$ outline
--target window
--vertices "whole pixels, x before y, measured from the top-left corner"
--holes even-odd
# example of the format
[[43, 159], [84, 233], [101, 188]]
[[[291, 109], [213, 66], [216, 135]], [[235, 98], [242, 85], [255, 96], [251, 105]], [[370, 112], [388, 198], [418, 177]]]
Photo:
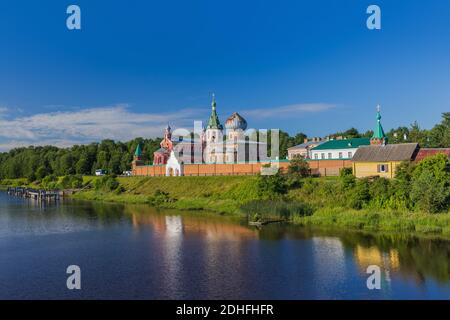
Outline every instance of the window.
[[314, 159], [318, 159], [318, 154], [316, 152], [314, 155]]
[[379, 164], [377, 167], [378, 170], [376, 170], [380, 173], [384, 173], [388, 172], [388, 165], [386, 164]]
[[328, 153], [328, 159], [332, 159], [332, 153]]
[[352, 152], [348, 152], [348, 158], [352, 158]]
[[343, 153], [341, 152], [339, 152], [339, 158], [342, 159], [343, 157]]
[[325, 159], [325, 153], [321, 153], [321, 159]]

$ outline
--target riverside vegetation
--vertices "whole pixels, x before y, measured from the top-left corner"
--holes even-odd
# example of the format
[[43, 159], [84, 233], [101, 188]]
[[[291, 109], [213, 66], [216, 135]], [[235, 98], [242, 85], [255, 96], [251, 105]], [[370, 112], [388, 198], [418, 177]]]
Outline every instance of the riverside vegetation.
[[[278, 174], [271, 176], [217, 176], [195, 177], [122, 177], [108, 176], [98, 177], [75, 175], [60, 177], [48, 176], [39, 182], [34, 182], [31, 186], [51, 189], [58, 188], [84, 188], [73, 196], [79, 199], [108, 201], [130, 203], [146, 203], [157, 207], [193, 210], [206, 210], [221, 214], [247, 216], [252, 220], [281, 219], [297, 224], [371, 231], [389, 231], [437, 235], [450, 238], [450, 161], [445, 155], [437, 155], [426, 159], [417, 164], [405, 162], [399, 166], [395, 179], [375, 178], [356, 179], [349, 168], [342, 170], [339, 177], [310, 177], [307, 163], [300, 159], [291, 161], [287, 174]], [[24, 185], [27, 179], [11, 180], [6, 179], [0, 182], [4, 185]]]

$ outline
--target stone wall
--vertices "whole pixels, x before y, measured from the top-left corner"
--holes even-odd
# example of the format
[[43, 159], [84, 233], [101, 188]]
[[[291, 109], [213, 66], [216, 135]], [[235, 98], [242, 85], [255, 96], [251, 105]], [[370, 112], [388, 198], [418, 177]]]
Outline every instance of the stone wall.
[[[227, 175], [255, 175], [260, 173], [263, 163], [240, 163], [236, 164], [184, 164], [184, 176], [204, 176]], [[323, 176], [338, 176], [341, 168], [348, 167], [352, 167], [351, 160], [310, 160], [308, 161], [312, 174]], [[143, 166], [134, 166], [131, 173], [135, 176], [165, 176], [165, 165], [145, 165]], [[286, 173], [290, 162], [282, 162], [272, 163], [272, 167], [278, 164], [282, 173]]]

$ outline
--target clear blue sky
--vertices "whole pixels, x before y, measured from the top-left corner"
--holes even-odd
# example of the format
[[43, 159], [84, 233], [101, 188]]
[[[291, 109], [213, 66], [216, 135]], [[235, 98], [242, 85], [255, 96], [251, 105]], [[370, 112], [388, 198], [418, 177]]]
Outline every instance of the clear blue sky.
[[[168, 120], [174, 127], [192, 125], [192, 120], [208, 120], [210, 92], [216, 93], [221, 122], [234, 111], [241, 113], [253, 128], [279, 128], [292, 134], [301, 131], [311, 135], [324, 135], [353, 126], [363, 131], [374, 127], [376, 104], [381, 104], [385, 130], [417, 121], [426, 129], [440, 121], [441, 112], [450, 111], [450, 1], [400, 0], [395, 1], [333, 0], [300, 1], [250, 0], [183, 0], [161, 1], [116, 0], [1, 1], [0, 11], [0, 150], [6, 150], [16, 145], [45, 144], [69, 145], [109, 138], [124, 140], [137, 135], [148, 137], [157, 135]], [[82, 31], [69, 31], [66, 27], [66, 7], [71, 4], [80, 5], [82, 14]], [[379, 4], [382, 12], [382, 30], [369, 31], [366, 27], [366, 8], [371, 4]]]

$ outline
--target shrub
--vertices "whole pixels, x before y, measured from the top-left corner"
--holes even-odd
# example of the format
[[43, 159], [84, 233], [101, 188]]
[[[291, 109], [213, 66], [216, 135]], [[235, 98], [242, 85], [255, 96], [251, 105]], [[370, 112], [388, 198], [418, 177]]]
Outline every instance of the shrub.
[[309, 176], [309, 166], [307, 162], [301, 157], [297, 157], [293, 159], [290, 162], [288, 169], [288, 174], [300, 177], [305, 177]]
[[372, 205], [377, 208], [385, 208], [387, 202], [391, 196], [392, 192], [392, 188], [391, 184], [389, 180], [385, 178], [380, 177], [374, 179], [369, 185], [369, 193], [371, 200]]
[[177, 199], [173, 199], [168, 192], [163, 191], [159, 189], [157, 189], [152, 197], [150, 197], [149, 202], [153, 205], [157, 206], [162, 204], [165, 203], [175, 202], [176, 200]]
[[259, 198], [264, 199], [276, 199], [287, 193], [286, 178], [278, 173], [274, 175], [260, 175], [257, 183], [258, 193]]
[[450, 206], [450, 174], [449, 170], [450, 164], [450, 159], [442, 154], [438, 154], [438, 155], [424, 159], [413, 170], [411, 177], [411, 193], [410, 197], [413, 202], [415, 207], [421, 210], [432, 213], [443, 211], [447, 211]]
[[298, 202], [289, 202], [281, 200], [258, 200], [254, 201], [251, 201], [245, 204], [240, 207], [241, 212], [245, 214], [253, 221], [259, 221], [264, 220], [277, 219], [290, 220], [296, 217], [307, 216], [312, 215], [313, 211], [312, 207], [306, 204]]
[[83, 183], [83, 179], [81, 175], [69, 175], [62, 177], [61, 182], [60, 180], [59, 187], [60, 187], [64, 189], [74, 189], [81, 188]]
[[341, 185], [342, 190], [346, 190], [350, 189], [354, 187], [356, 182], [356, 178], [354, 176], [351, 168], [342, 168], [339, 173], [339, 178]]
[[99, 179], [94, 180], [93, 184], [95, 189], [98, 190], [105, 191], [107, 192], [116, 190], [120, 185], [116, 178], [113, 176], [107, 175], [105, 176], [104, 176]]
[[349, 201], [349, 206], [355, 209], [360, 209], [364, 207], [368, 202], [370, 200], [369, 183], [368, 178], [364, 178], [357, 181], [354, 188], [350, 190]]
[[420, 173], [420, 175], [415, 177], [412, 183], [411, 192], [411, 199], [415, 204], [418, 209], [431, 213], [435, 213], [441, 211], [446, 211], [449, 205], [449, 201], [450, 193], [448, 189], [441, 181], [437, 180], [431, 171], [425, 170]]
[[42, 179], [41, 184], [43, 188], [48, 190], [53, 189], [57, 189], [58, 187], [58, 179], [56, 175], [52, 174], [53, 175], [49, 175]]

